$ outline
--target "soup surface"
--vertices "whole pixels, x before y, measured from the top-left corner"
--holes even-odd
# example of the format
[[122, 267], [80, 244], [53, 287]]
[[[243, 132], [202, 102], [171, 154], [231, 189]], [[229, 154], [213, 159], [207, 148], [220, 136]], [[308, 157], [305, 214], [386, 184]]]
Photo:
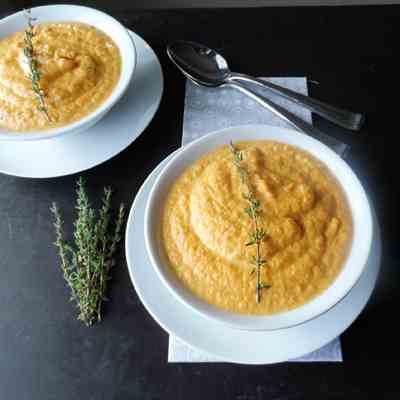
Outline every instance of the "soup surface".
[[24, 52], [24, 32], [19, 32], [0, 41], [0, 127], [15, 131], [42, 130], [64, 125], [80, 119], [96, 109], [111, 93], [119, 79], [121, 70], [121, 57], [118, 47], [108, 35], [89, 25], [81, 23], [64, 22], [60, 23], [41, 24], [34, 27], [34, 35], [33, 39], [34, 57], [39, 61], [38, 68], [41, 74], [40, 85], [46, 95], [45, 99], [51, 121], [46, 118], [43, 112], [38, 110], [38, 104], [31, 86], [31, 82], [28, 77], [29, 69]]
[[330, 286], [340, 271], [348, 253], [352, 236], [352, 220], [347, 201], [341, 187], [325, 165], [309, 154], [295, 147], [271, 141], [251, 141], [234, 144], [243, 154], [243, 164], [249, 172], [250, 181], [260, 202], [260, 225], [268, 232], [261, 245], [261, 257], [267, 261], [261, 268], [261, 282], [272, 286], [262, 291], [260, 304], [256, 302], [256, 274], [252, 273], [254, 266], [250, 261], [255, 253], [255, 246], [246, 246], [252, 229], [252, 220], [243, 212], [247, 204], [242, 194], [245, 190], [233, 161], [233, 156], [228, 145], [217, 149], [191, 165], [178, 179], [168, 195], [164, 210], [162, 225], [162, 241], [170, 266], [180, 281], [196, 295], [205, 301], [222, 309], [241, 314], [272, 314], [296, 308], [308, 302]]

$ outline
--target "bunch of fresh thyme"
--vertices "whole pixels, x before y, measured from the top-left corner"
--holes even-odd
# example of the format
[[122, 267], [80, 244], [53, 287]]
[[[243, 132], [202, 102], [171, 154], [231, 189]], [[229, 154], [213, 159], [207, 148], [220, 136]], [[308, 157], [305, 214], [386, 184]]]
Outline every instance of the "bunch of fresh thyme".
[[245, 213], [251, 218], [253, 229], [249, 236], [249, 240], [246, 244], [246, 246], [255, 246], [256, 250], [256, 253], [249, 262], [256, 267], [252, 271], [252, 273], [256, 272], [256, 302], [260, 304], [261, 296], [261, 290], [270, 288], [271, 286], [261, 282], [261, 267], [266, 264], [266, 260], [262, 259], [261, 252], [261, 244], [266, 236], [266, 231], [260, 227], [259, 219], [260, 209], [260, 202], [256, 199], [253, 188], [250, 182], [248, 170], [242, 165], [243, 157], [243, 153], [236, 148], [231, 141], [230, 148], [234, 158], [233, 162], [237, 169], [242, 183], [246, 188], [246, 192], [242, 193], [243, 198], [247, 201], [248, 205], [245, 209]]
[[40, 84], [41, 76], [38, 65], [39, 65], [38, 61], [35, 57], [35, 54], [33, 46], [33, 37], [35, 36], [33, 23], [36, 19], [31, 16], [31, 10], [29, 9], [25, 10], [25, 14], [27, 21], [28, 27], [25, 31], [24, 42], [24, 47], [23, 51], [26, 58], [27, 63], [29, 67], [29, 72], [28, 77], [31, 81], [31, 86], [38, 104], [38, 110], [43, 113], [43, 114], [50, 123], [52, 121], [49, 114], [47, 105], [45, 99], [45, 94]]
[[54, 225], [56, 233], [56, 240], [54, 244], [57, 246], [61, 262], [61, 268], [65, 279], [71, 290], [71, 300], [76, 302], [79, 312], [78, 319], [82, 321], [88, 326], [101, 319], [101, 311], [102, 301], [106, 299], [107, 284], [110, 279], [110, 270], [115, 263], [114, 257], [118, 243], [121, 239], [121, 233], [124, 217], [124, 205], [120, 205], [115, 224], [111, 220], [111, 192], [110, 188], [105, 188], [101, 206], [97, 218], [94, 210], [90, 204], [82, 177], [77, 184], [77, 218], [74, 224], [74, 238], [73, 243], [69, 244], [64, 239], [63, 219], [57, 206], [54, 202], [51, 209], [55, 219]]

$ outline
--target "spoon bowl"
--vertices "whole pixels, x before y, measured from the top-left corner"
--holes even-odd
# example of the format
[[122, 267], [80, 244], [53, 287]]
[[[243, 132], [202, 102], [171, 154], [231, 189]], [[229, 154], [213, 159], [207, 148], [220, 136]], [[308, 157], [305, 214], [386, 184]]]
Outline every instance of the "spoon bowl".
[[216, 87], [225, 84], [231, 73], [226, 60], [214, 50], [200, 44], [194, 42], [184, 41], [177, 41], [167, 47], [167, 54], [174, 63], [186, 77], [201, 85], [212, 87]]

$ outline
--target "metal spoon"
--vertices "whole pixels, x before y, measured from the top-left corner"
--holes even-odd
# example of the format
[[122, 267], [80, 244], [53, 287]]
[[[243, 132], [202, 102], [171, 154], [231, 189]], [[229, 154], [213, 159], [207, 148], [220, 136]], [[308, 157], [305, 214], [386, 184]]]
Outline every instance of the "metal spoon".
[[189, 78], [201, 85], [216, 87], [226, 84], [251, 83], [261, 86], [282, 97], [308, 109], [325, 118], [345, 128], [353, 130], [359, 130], [365, 118], [362, 114], [350, 112], [330, 105], [323, 102], [295, 92], [272, 83], [243, 74], [235, 73], [231, 72], [226, 60], [217, 52], [203, 45], [194, 42], [182, 41], [177, 41], [167, 47], [167, 52], [169, 57], [182, 72]]
[[332, 149], [342, 157], [345, 158], [348, 145], [321, 131], [317, 128], [277, 104], [266, 98], [255, 93], [238, 83], [231, 83], [230, 86], [232, 86], [244, 93], [248, 95], [260, 104], [276, 115], [292, 125], [293, 127], [322, 142]]

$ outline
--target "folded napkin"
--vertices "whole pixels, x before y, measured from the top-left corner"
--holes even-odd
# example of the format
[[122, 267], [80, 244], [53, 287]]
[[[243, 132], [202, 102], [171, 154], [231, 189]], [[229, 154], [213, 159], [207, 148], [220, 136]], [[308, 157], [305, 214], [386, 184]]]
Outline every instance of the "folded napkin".
[[[184, 113], [182, 146], [212, 131], [233, 126], [249, 124], [265, 124], [286, 127], [291, 126], [261, 106], [249, 97], [233, 88], [207, 88], [194, 85], [191, 81], [187, 81]], [[169, 340], [168, 357], [168, 362], [224, 362], [208, 354], [192, 348], [174, 336], [170, 336]], [[335, 362], [342, 361], [342, 354], [340, 340], [338, 338], [322, 348], [307, 355], [291, 361], [328, 361]], [[276, 96], [263, 89], [258, 91], [278, 104], [283, 106], [306, 121], [312, 123], [311, 112]], [[268, 80], [303, 94], [308, 94], [306, 77], [298, 78], [268, 78]]]

